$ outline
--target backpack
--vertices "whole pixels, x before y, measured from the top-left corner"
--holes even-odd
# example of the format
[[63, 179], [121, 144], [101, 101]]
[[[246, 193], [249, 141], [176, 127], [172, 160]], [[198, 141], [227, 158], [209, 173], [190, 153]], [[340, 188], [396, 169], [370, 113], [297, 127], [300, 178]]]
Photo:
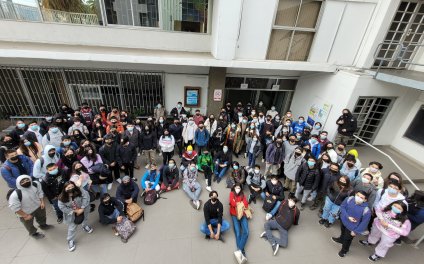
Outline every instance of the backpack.
[[128, 217], [132, 222], [136, 222], [138, 220], [142, 217], [144, 222], [144, 211], [139, 205], [135, 203], [130, 203], [132, 204], [128, 204], [126, 209], [126, 213]]
[[130, 220], [128, 218], [124, 217], [121, 222], [116, 224], [115, 228], [121, 238], [121, 241], [125, 243], [126, 243], [128, 239], [132, 236], [136, 229], [136, 225]]
[[271, 211], [274, 207], [277, 201], [276, 200], [272, 198], [272, 195], [270, 195], [265, 198], [262, 208], [268, 213], [271, 212]]
[[144, 204], [147, 205], [153, 205], [157, 200], [159, 195], [157, 194], [156, 190], [151, 190], [147, 191], [144, 197]]
[[[13, 189], [9, 189], [6, 195], [6, 200], [8, 201], [13, 192], [15, 192], [16, 191], [18, 198], [21, 203], [22, 199], [22, 192], [21, 190], [16, 188], [11, 188]], [[38, 184], [37, 183], [33, 181], [31, 185], [35, 187], [38, 188]]]

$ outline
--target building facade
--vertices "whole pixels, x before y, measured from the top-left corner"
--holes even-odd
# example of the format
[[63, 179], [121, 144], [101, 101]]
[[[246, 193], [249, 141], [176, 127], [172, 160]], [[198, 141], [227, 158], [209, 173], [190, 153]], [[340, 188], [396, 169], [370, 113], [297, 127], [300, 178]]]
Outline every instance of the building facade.
[[424, 30], [424, 1], [416, 0], [266, 0], [178, 0], [98, 0], [80, 12], [48, 9], [31, 0], [0, 0], [0, 109], [3, 116], [16, 115], [42, 115], [54, 112], [62, 102], [76, 107], [86, 100], [95, 107], [102, 103], [120, 107], [144, 116], [151, 113], [156, 103], [161, 101], [169, 110], [179, 101], [185, 101], [187, 89], [199, 88], [198, 105], [188, 108], [201, 110], [203, 114], [216, 113], [226, 101], [257, 104], [260, 99], [269, 107], [273, 105], [281, 112], [291, 109], [295, 115], [309, 116], [309, 122], [322, 121], [331, 138], [337, 131], [335, 121], [344, 108], [350, 108], [358, 119], [358, 136], [373, 144], [390, 145], [414, 160], [424, 164], [423, 112], [424, 98], [424, 50], [422, 46]]

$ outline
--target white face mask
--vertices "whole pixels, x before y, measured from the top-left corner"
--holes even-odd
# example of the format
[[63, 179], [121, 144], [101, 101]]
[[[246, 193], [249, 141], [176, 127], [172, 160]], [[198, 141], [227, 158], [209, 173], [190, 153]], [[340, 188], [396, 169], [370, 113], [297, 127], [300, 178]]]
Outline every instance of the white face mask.
[[370, 180], [364, 177], [362, 179], [362, 183], [366, 184], [370, 183]]
[[275, 185], [278, 183], [278, 180], [271, 180], [271, 182], [274, 186]]
[[240, 188], [235, 188], [236, 195], [237, 194], [239, 194], [241, 190]]
[[225, 154], [228, 150], [228, 148], [226, 147], [225, 148], [224, 146], [223, 151]]
[[369, 169], [371, 173], [377, 173], [378, 172], [378, 168], [370, 167], [370, 169]]
[[272, 109], [270, 110], [275, 111], [275, 107], [274, 106], [270, 108]]
[[258, 173], [259, 175], [260, 171], [259, 169], [255, 169], [254, 171], [257, 175]]
[[289, 207], [291, 208], [295, 206], [295, 202], [291, 200], [289, 200], [288, 203]]

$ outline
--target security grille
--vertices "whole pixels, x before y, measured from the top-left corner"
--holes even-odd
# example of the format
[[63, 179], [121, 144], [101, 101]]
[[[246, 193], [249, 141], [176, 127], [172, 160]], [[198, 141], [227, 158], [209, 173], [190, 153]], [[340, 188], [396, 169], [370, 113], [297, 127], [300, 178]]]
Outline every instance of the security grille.
[[[365, 141], [372, 144], [387, 115], [388, 114], [393, 103], [396, 98], [366, 97], [360, 97], [357, 102], [352, 114], [357, 118], [357, 131], [354, 133]], [[356, 145], [361, 143], [354, 138], [347, 145]]]
[[110, 70], [88, 69], [54, 68], [19, 67], [0, 66], [0, 110], [2, 116], [19, 115], [32, 115], [36, 116], [55, 113], [61, 104], [65, 103], [75, 108], [87, 101], [96, 111], [101, 104], [111, 107], [115, 106], [132, 112], [138, 115], [152, 114], [155, 104], [159, 101], [164, 101], [164, 74], [157, 72], [145, 72]]

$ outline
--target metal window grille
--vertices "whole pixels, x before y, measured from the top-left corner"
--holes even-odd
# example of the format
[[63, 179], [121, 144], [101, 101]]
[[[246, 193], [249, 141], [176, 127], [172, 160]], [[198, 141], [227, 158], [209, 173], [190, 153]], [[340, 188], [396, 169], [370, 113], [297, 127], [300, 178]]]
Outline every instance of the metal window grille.
[[424, 37], [424, 2], [412, 1], [402, 1], [399, 5], [398, 9], [393, 19], [389, 29], [386, 35], [383, 43], [376, 57], [377, 57], [374, 63], [374, 68], [381, 64], [380, 68], [386, 68], [403, 69], [407, 68], [407, 63], [398, 59], [389, 61], [383, 59], [389, 59], [396, 55], [400, 43], [407, 47], [410, 44], [415, 44], [409, 46], [410, 48], [401, 51], [403, 55], [404, 60], [412, 61], [419, 48], [418, 44], [422, 44]]
[[125, 109], [138, 115], [152, 114], [156, 102], [164, 102], [164, 74], [160, 72], [146, 72], [111, 70], [89, 69], [57, 68], [22, 67], [0, 66], [0, 111], [3, 116], [16, 115], [42, 115], [56, 113], [61, 104], [65, 103], [75, 108], [87, 101], [95, 110], [102, 104], [110, 107], [115, 106], [121, 109]]

